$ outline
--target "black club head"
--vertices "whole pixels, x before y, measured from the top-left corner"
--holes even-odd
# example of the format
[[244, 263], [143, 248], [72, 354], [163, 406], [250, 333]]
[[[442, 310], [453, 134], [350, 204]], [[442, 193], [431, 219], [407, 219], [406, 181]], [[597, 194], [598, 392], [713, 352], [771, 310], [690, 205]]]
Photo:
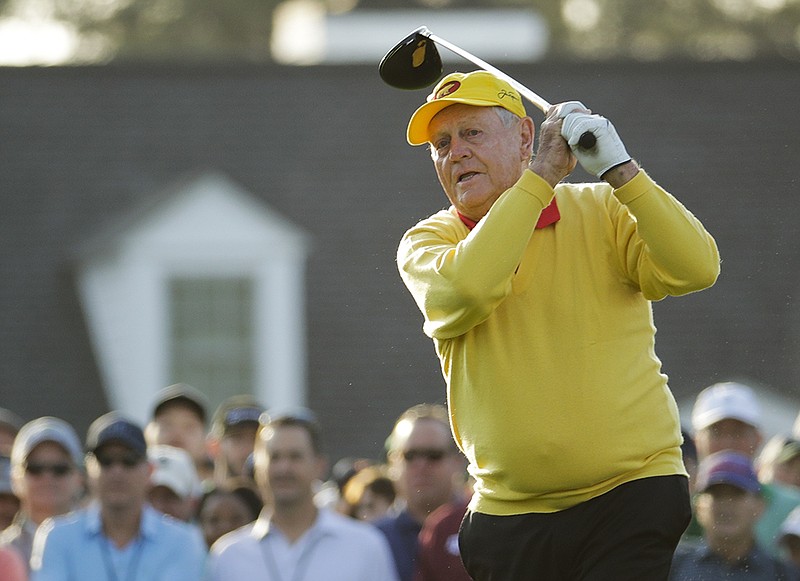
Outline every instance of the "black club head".
[[435, 44], [431, 39], [420, 33], [427, 28], [421, 27], [410, 34], [394, 47], [384, 56], [379, 65], [379, 73], [384, 82], [393, 87], [410, 90], [425, 88], [433, 84], [440, 78], [442, 71], [442, 61]]

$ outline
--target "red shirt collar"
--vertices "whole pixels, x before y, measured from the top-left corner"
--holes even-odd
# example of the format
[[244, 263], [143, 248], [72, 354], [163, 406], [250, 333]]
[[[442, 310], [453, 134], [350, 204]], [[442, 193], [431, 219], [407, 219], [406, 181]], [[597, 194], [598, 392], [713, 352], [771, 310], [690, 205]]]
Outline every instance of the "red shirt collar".
[[[560, 219], [560, 215], [555, 198], [553, 198], [550, 204], [545, 208], [542, 211], [535, 227], [537, 229], [542, 229], [555, 223]], [[467, 217], [458, 212], [459, 217], [469, 230], [471, 230], [479, 223]]]

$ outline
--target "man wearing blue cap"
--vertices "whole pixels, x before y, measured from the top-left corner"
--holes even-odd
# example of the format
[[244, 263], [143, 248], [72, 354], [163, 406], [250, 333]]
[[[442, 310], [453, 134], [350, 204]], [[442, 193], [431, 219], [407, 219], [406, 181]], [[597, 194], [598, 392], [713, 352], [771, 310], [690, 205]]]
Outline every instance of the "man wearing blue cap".
[[[432, 338], [446, 381], [452, 431], [467, 460], [476, 488], [458, 538], [467, 570], [475, 580], [558, 579], [662, 580], [667, 577], [672, 553], [690, 517], [688, 486], [680, 451], [681, 437], [677, 407], [657, 358], [651, 301], [698, 291], [713, 285], [720, 270], [715, 241], [695, 216], [647, 175], [629, 155], [611, 122], [573, 101], [552, 107], [541, 127], [537, 154], [532, 159], [535, 129], [515, 88], [486, 71], [445, 76], [408, 122], [407, 139], [411, 145], [427, 144], [439, 181], [451, 205], [410, 228], [402, 238], [396, 255], [400, 274], [424, 316], [423, 331]], [[578, 184], [562, 182], [578, 163], [601, 182]], [[578, 143], [587, 130], [596, 136], [596, 146], [586, 151]]]
[[764, 510], [764, 503], [761, 486], [754, 471], [751, 460], [744, 454], [732, 451], [722, 451], [710, 455], [700, 463], [697, 477], [695, 505], [697, 517], [704, 530], [703, 539], [699, 544], [688, 544], [679, 548], [674, 557], [669, 581], [695, 581], [725, 579], [759, 581], [795, 581], [800, 579], [800, 571], [786, 561], [774, 557], [756, 542], [755, 525]]
[[83, 581], [89, 579], [103, 579], [121, 581], [196, 581], [202, 577], [205, 555], [205, 548], [199, 534], [187, 525], [162, 515], [145, 503], [152, 467], [148, 460], [144, 436], [139, 426], [115, 412], [110, 412], [94, 421], [88, 430], [86, 467], [90, 488], [96, 501], [86, 509], [45, 521], [37, 531], [31, 561], [33, 581]]

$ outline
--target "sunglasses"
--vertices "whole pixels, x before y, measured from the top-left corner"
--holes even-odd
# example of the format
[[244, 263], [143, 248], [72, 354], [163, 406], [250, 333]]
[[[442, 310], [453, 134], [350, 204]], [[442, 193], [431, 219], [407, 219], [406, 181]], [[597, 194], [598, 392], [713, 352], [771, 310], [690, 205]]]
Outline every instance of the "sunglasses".
[[25, 468], [26, 473], [32, 476], [40, 476], [46, 473], [50, 473], [55, 477], [63, 477], [69, 474], [73, 471], [73, 466], [66, 463], [51, 464], [37, 463], [26, 463]]
[[134, 453], [125, 454], [117, 456], [104, 454], [94, 454], [97, 461], [102, 468], [109, 468], [116, 464], [121, 464], [124, 468], [131, 469], [139, 465], [143, 461], [143, 457], [141, 455]]
[[416, 459], [423, 459], [432, 462], [436, 462], [440, 461], [448, 454], [448, 450], [438, 449], [411, 449], [409, 450], [403, 451], [402, 455], [406, 462], [412, 462]]

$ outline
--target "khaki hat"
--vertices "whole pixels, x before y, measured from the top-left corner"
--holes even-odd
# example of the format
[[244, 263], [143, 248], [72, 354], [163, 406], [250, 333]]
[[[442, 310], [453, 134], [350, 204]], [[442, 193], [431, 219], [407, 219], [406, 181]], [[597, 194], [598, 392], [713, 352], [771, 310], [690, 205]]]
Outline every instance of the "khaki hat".
[[527, 116], [521, 95], [510, 84], [485, 71], [475, 71], [470, 73], [453, 73], [443, 78], [436, 86], [423, 105], [416, 110], [409, 121], [407, 132], [408, 143], [412, 145], [421, 145], [428, 142], [428, 125], [435, 115], [448, 106], [458, 103], [483, 107], [500, 106], [521, 117]]

